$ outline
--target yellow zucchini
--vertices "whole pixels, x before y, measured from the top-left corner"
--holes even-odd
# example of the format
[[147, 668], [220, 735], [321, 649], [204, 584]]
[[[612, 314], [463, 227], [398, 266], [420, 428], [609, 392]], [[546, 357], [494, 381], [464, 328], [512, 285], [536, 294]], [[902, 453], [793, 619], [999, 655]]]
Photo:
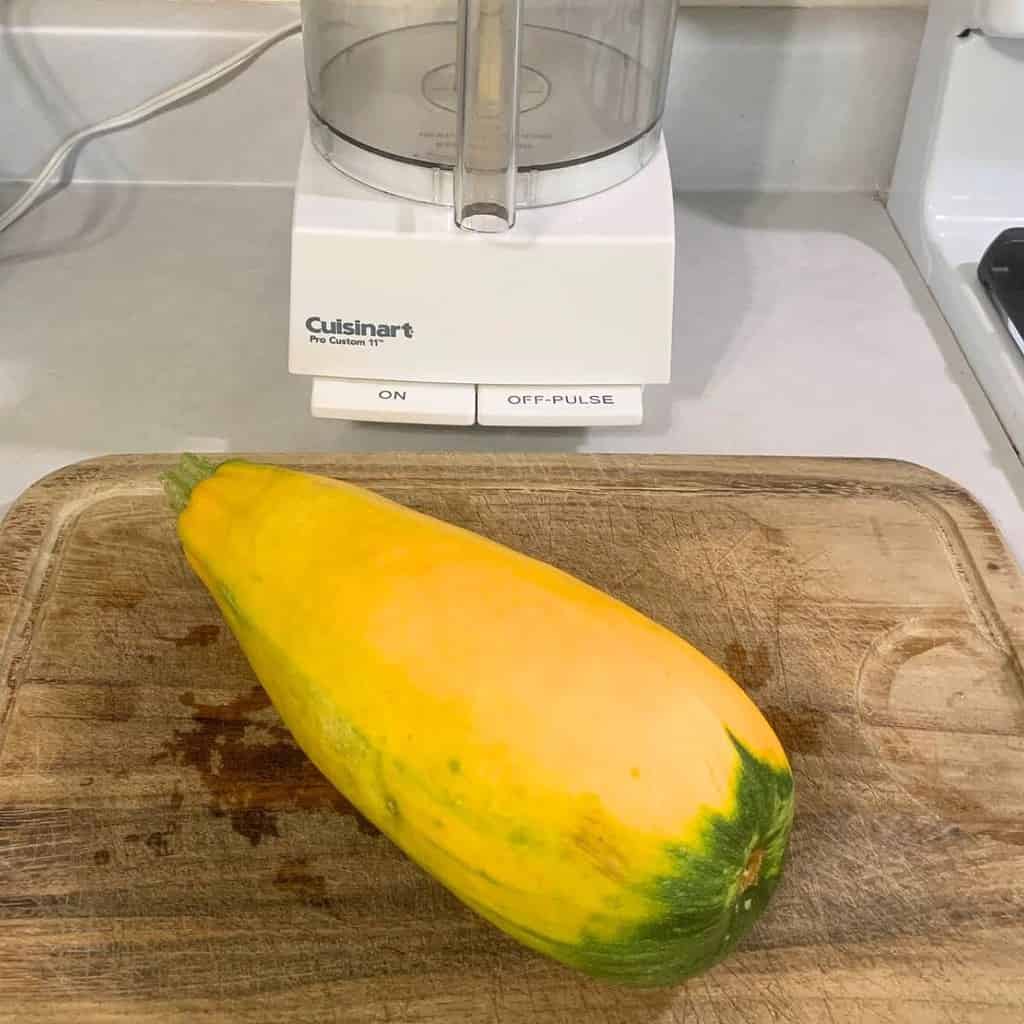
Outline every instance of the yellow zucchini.
[[725, 673], [688, 643], [614, 598], [540, 561], [341, 481], [235, 459], [215, 467], [188, 455], [167, 482], [179, 510], [178, 531], [188, 561], [209, 590], [282, 718], [303, 750], [336, 787], [407, 854], [480, 914], [528, 946], [595, 976], [642, 985], [668, 984], [700, 971], [727, 953], [761, 913], [780, 876], [793, 814], [793, 780], [781, 744], [755, 705]]

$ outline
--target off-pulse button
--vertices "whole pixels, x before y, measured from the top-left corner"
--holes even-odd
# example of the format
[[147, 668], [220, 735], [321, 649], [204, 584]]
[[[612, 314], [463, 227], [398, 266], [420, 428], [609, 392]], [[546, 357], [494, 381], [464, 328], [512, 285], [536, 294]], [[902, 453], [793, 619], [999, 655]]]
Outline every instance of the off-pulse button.
[[479, 385], [477, 402], [477, 422], [483, 425], [498, 426], [607, 426], [640, 424], [643, 418], [642, 399], [642, 386], [534, 387], [514, 387]]
[[312, 390], [311, 411], [314, 417], [367, 421], [451, 425], [473, 425], [476, 417], [476, 388], [471, 384], [425, 383], [327, 378], [314, 378]]

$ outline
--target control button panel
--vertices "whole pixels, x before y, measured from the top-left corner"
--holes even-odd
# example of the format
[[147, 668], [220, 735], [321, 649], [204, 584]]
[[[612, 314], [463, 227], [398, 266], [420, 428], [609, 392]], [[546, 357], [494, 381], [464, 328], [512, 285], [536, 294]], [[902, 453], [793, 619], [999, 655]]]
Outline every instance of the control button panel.
[[314, 417], [367, 421], [447, 425], [473, 425], [476, 417], [476, 390], [473, 384], [426, 383], [328, 378], [313, 378], [311, 412]]
[[491, 426], [607, 426], [640, 424], [643, 418], [642, 397], [643, 388], [639, 385], [568, 387], [516, 387], [479, 385], [477, 402], [477, 423]]

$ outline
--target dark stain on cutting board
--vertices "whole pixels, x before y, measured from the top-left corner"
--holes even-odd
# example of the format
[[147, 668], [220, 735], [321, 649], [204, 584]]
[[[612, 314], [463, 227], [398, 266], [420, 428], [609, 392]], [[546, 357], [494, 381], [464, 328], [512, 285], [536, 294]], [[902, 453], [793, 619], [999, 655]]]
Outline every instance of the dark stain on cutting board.
[[278, 815], [282, 810], [329, 810], [353, 817], [363, 834], [378, 835], [378, 830], [326, 780], [295, 743], [285, 726], [279, 720], [264, 689], [256, 683], [245, 694], [218, 704], [199, 702], [191, 692], [182, 693], [179, 702], [192, 711], [192, 725], [174, 730], [157, 760], [169, 760], [198, 772], [209, 797], [208, 809], [214, 817], [227, 817], [233, 830], [254, 845], [279, 836]]
[[725, 670], [747, 690], [756, 692], [768, 684], [773, 676], [772, 660], [767, 645], [762, 643], [755, 644], [750, 652], [743, 644], [737, 641], [730, 641], [725, 647]]
[[177, 647], [189, 647], [194, 646], [205, 647], [217, 641], [221, 631], [218, 624], [200, 624], [189, 627], [183, 635], [177, 636], [166, 636], [157, 634], [158, 639], [173, 643]]

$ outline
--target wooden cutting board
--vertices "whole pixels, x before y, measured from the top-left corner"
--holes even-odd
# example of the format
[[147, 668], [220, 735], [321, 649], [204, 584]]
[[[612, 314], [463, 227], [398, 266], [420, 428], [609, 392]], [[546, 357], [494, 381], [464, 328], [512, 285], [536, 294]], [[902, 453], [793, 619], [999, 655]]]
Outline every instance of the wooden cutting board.
[[10, 510], [0, 536], [0, 1021], [487, 1022], [792, 1024], [1024, 1022], [1024, 696], [1020, 656], [1024, 634], [1022, 578], [984, 512], [951, 482], [913, 466], [888, 462], [772, 459], [434, 456], [281, 458], [355, 481], [557, 564], [610, 591], [686, 637], [729, 670], [763, 708], [791, 755], [798, 792], [790, 868], [768, 913], [737, 953], [708, 974], [674, 990], [639, 992], [593, 982], [522, 949], [466, 910], [373, 830], [313, 769], [281, 726], [207, 594], [185, 566], [156, 477], [171, 457], [112, 457], [69, 468], [37, 484]]

